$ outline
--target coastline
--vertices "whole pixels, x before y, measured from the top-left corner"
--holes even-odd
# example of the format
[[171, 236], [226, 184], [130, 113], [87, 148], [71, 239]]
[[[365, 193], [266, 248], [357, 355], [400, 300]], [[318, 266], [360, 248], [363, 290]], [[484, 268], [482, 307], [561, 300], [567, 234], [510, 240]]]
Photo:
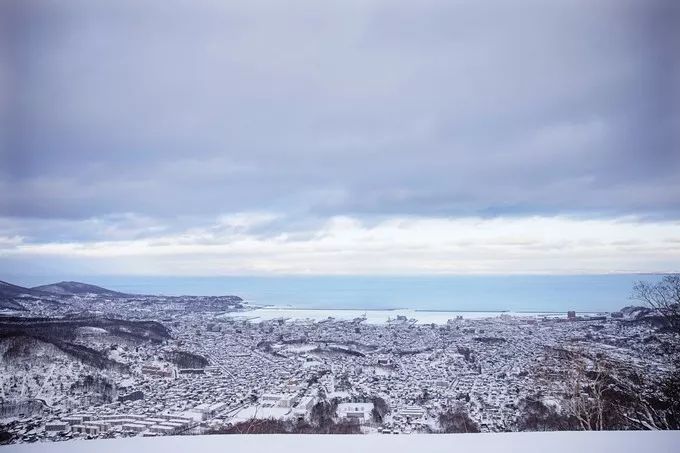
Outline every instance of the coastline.
[[[526, 318], [530, 319], [551, 318], [567, 318], [567, 312], [555, 311], [535, 311], [481, 310], [477, 311], [465, 310], [434, 310], [403, 308], [381, 309], [331, 308], [313, 308], [282, 306], [275, 306], [249, 306], [247, 310], [235, 312], [227, 312], [220, 316], [227, 318], [247, 320], [251, 322], [259, 322], [280, 319], [288, 321], [307, 321], [317, 322], [326, 321], [330, 319], [340, 321], [358, 321], [370, 324], [383, 324], [399, 321], [420, 324], [433, 324], [442, 325], [451, 320], [511, 318]], [[581, 315], [592, 316], [602, 315], [609, 312], [595, 311], [577, 313]]]

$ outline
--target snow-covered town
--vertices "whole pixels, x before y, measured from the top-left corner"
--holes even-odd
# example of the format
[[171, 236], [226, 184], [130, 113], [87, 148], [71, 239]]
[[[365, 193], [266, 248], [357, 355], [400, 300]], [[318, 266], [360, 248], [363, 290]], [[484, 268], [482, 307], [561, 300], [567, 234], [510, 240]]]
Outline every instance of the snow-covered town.
[[[613, 313], [496, 314], [470, 319], [460, 313], [438, 323], [425, 323], [399, 315], [382, 323], [369, 323], [365, 315], [352, 319], [258, 318], [258, 309], [235, 296], [209, 297], [175, 297], [126, 295], [98, 288], [97, 292], [61, 294], [49, 289], [16, 291], [0, 318], [0, 395], [3, 432], [9, 442], [55, 441], [76, 438], [102, 438], [226, 432], [233, 428], [245, 433], [262, 422], [278, 421], [318, 429], [324, 418], [336, 428], [359, 433], [392, 434], [443, 432], [450, 413], [463, 414], [473, 431], [496, 432], [521, 430], [521, 416], [532, 400], [559, 414], [567, 414], [565, 399], [579, 363], [587, 370], [605, 369], [620, 379], [644, 376], [641, 389], [649, 393], [673, 370], [672, 333], [660, 331], [649, 318], [649, 309], [631, 307]], [[4, 284], [5, 294], [14, 285]]]
[[215, 452], [344, 453], [384, 451], [388, 453], [680, 453], [680, 0], [293, 0], [0, 0], [0, 453], [210, 453]]

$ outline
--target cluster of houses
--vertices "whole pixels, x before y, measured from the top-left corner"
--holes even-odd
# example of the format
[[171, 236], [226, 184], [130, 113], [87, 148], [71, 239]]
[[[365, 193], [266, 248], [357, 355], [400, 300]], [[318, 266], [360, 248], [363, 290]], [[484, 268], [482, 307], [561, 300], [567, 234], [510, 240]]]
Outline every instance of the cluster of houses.
[[[557, 348], [587, 348], [591, 354], [602, 354], [649, 371], [663, 370], [664, 356], [656, 342], [640, 340], [654, 333], [649, 326], [625, 322], [619, 317], [584, 318], [572, 314], [559, 318], [501, 316], [487, 319], [464, 319], [459, 316], [442, 325], [422, 324], [403, 318], [384, 324], [369, 324], [360, 318], [352, 321], [328, 320], [320, 322], [279, 319], [257, 322], [205, 312], [176, 310], [165, 313], [163, 320], [173, 338], [161, 343], [141, 343], [124, 355], [119, 350], [111, 349], [130, 363], [130, 374], [110, 373], [119, 394], [135, 395], [92, 407], [69, 404], [40, 419], [47, 437], [60, 434], [95, 437], [138, 435], [158, 435], [197, 432], [254, 418], [309, 419], [314, 405], [320, 401], [338, 401], [336, 419], [359, 423], [366, 432], [403, 433], [438, 430], [438, 415], [454, 407], [462, 407], [483, 431], [505, 431], [517, 417], [516, 408], [521, 399], [539, 393], [556, 396], [560, 390], [537, 375], [546, 365], [548, 352]], [[209, 365], [182, 369], [165, 358], [173, 351], [184, 351], [205, 358]], [[377, 420], [374, 413], [376, 397], [384, 401], [388, 411]], [[140, 316], [140, 310], [132, 305], [130, 316]], [[550, 371], [559, 374], [559, 365], [552, 367]], [[27, 418], [26, 425], [37, 420]]]
[[152, 416], [128, 414], [124, 415], [119, 414], [103, 415], [96, 416], [92, 413], [83, 413], [64, 417], [59, 420], [52, 421], [45, 423], [45, 431], [49, 433], [64, 433], [69, 432], [94, 437], [105, 433], [136, 434], [143, 433], [147, 435], [160, 435], [175, 434], [186, 431], [196, 425], [195, 418], [179, 414], [163, 414]]

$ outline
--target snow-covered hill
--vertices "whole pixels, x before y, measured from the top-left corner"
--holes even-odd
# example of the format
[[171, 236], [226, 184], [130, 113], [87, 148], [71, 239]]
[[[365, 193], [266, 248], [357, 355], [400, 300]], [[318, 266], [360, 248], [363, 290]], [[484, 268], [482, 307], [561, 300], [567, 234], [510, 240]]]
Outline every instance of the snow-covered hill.
[[57, 283], [39, 286], [30, 289], [47, 293], [59, 295], [84, 295], [91, 294], [103, 296], [120, 297], [125, 297], [129, 295], [114, 291], [94, 285], [79, 282], [69, 281], [63, 281]]
[[38, 297], [43, 296], [48, 296], [51, 294], [45, 291], [41, 291], [40, 288], [27, 288], [12, 284], [4, 281], [0, 281], [0, 298], [5, 298], [27, 296], [34, 296]]

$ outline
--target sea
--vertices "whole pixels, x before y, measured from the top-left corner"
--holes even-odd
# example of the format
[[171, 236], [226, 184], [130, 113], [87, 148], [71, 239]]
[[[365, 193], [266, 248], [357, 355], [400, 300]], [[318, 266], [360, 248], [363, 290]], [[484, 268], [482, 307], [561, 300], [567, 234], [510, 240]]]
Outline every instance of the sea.
[[[402, 310], [464, 312], [550, 312], [563, 313], [570, 310], [581, 312], [610, 312], [635, 303], [629, 299], [635, 281], [659, 281], [663, 276], [647, 274], [603, 274], [597, 275], [418, 276], [232, 276], [222, 277], [92, 276], [61, 278], [86, 282], [122, 292], [147, 294], [184, 295], [238, 295], [253, 305], [266, 306], [272, 309], [325, 310]], [[32, 286], [54, 282], [60, 278], [23, 279], [17, 283]]]

